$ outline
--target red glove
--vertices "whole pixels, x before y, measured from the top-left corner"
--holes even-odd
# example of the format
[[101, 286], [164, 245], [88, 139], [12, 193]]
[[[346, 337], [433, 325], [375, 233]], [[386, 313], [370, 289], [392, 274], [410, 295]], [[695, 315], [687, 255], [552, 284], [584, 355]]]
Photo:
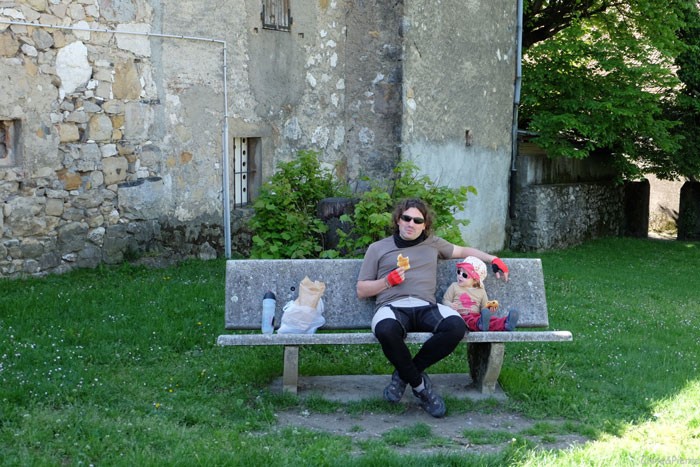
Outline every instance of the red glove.
[[395, 270], [391, 271], [387, 277], [388, 282], [392, 287], [397, 285], [403, 282], [404, 278], [400, 275], [399, 271], [395, 269]]
[[506, 274], [510, 273], [508, 268], [502, 260], [497, 257], [495, 257], [492, 261], [491, 263], [493, 272], [497, 274], [497, 273], [502, 272]]

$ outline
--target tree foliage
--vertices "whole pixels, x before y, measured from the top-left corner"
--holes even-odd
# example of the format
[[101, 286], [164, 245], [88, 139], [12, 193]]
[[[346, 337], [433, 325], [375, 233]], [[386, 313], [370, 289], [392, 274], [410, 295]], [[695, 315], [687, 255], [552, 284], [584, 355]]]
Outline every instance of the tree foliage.
[[596, 151], [604, 151], [611, 154], [621, 176], [634, 178], [651, 171], [665, 178], [691, 174], [696, 168], [682, 160], [683, 133], [678, 129], [684, 125], [678, 117], [678, 92], [682, 84], [675, 72], [674, 60], [688, 51], [688, 46], [679, 33], [687, 23], [689, 10], [697, 13], [695, 2], [690, 0], [629, 0], [625, 1], [593, 0], [525, 0], [523, 40], [523, 83], [520, 128], [536, 134], [535, 141], [553, 157], [561, 156], [583, 158]]
[[668, 113], [669, 118], [681, 122], [674, 130], [674, 134], [681, 138], [681, 147], [676, 156], [672, 160], [673, 164], [667, 164], [668, 173], [660, 174], [665, 178], [672, 178], [676, 173], [693, 178], [700, 176], [700, 157], [698, 156], [700, 144], [700, 134], [698, 130], [700, 126], [700, 12], [692, 5], [685, 10], [685, 26], [681, 29], [679, 36], [687, 48], [676, 58], [677, 74], [683, 85], [674, 102], [669, 106]]

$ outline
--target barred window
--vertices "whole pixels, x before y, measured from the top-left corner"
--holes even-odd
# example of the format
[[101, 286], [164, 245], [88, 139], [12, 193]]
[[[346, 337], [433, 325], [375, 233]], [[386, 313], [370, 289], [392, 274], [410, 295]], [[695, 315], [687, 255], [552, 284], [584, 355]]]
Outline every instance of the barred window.
[[289, 4], [291, 0], [263, 0], [261, 16], [263, 29], [269, 29], [283, 31], [290, 31], [292, 20]]
[[257, 197], [261, 184], [261, 173], [259, 169], [261, 160], [261, 149], [260, 138], [233, 137], [233, 143], [232, 166], [233, 170], [232, 187], [234, 206], [243, 206], [250, 203]]

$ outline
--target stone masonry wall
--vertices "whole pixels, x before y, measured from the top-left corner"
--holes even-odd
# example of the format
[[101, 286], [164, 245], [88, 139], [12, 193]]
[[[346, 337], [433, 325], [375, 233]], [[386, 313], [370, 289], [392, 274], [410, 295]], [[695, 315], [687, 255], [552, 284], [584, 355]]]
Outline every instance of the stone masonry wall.
[[580, 183], [576, 184], [544, 185], [532, 185], [520, 191], [516, 202], [515, 215], [512, 221], [513, 231], [509, 248], [518, 251], [540, 251], [559, 248], [564, 248], [581, 243], [588, 239], [609, 236], [619, 236], [622, 232], [624, 216], [624, 191], [622, 187], [603, 183]]
[[[36, 0], [15, 2], [0, 0], [0, 20], [16, 24], [0, 24], [0, 121], [17, 130], [6, 136], [5, 146], [15, 146], [12, 160], [0, 165], [0, 277], [62, 272], [77, 267], [94, 267], [102, 263], [115, 263], [145, 255], [214, 257], [223, 240], [220, 218], [220, 170], [200, 170], [201, 164], [214, 167], [220, 157], [223, 104], [210, 105], [217, 96], [216, 86], [212, 86], [202, 104], [216, 110], [190, 121], [183, 111], [182, 99], [221, 70], [220, 60], [201, 65], [200, 76], [163, 75], [164, 42], [170, 42], [180, 56], [200, 53], [194, 44], [173, 44], [178, 41], [148, 37], [157, 21], [153, 8], [143, 0], [133, 2]], [[221, 55], [221, 46], [208, 46], [213, 53]]]
[[[229, 137], [260, 138], [262, 179], [267, 179], [280, 161], [289, 161], [300, 150], [311, 149], [318, 152], [324, 165], [349, 182], [390, 175], [398, 155], [401, 102], [401, 52], [399, 28], [403, 12], [401, 4], [334, 2], [295, 3], [292, 32], [262, 30], [260, 22], [260, 3], [235, 0], [215, 9], [200, 1], [98, 0], [0, 1], [0, 52], [0, 122], [17, 126], [17, 159], [0, 167], [0, 234], [0, 276], [38, 275], [143, 257], [214, 257], [224, 251], [222, 168], [224, 118], [228, 107]], [[251, 234], [245, 223], [251, 210], [236, 206], [232, 216], [233, 254], [246, 256]], [[225, 40], [229, 45], [227, 72], [229, 102], [224, 102], [224, 58], [222, 44], [213, 40]]]
[[511, 188], [510, 248], [517, 251], [539, 251], [573, 246], [592, 238], [621, 235], [625, 227], [625, 186], [614, 183], [615, 177], [614, 168], [605, 154], [596, 154], [584, 159], [550, 159], [540, 148], [526, 141], [521, 141]]
[[[468, 205], [479, 213], [471, 218], [469, 244], [486, 249], [500, 249], [505, 226], [514, 64], [515, 4], [502, 0], [487, 3], [428, 0], [424, 2], [339, 1], [291, 2], [292, 25], [289, 31], [264, 29], [260, 21], [261, 2], [194, 0], [0, 0], [0, 274], [0, 278], [47, 274], [141, 258], [211, 258], [224, 253], [224, 166], [233, 166], [232, 155], [224, 150], [239, 139], [254, 140], [257, 180], [267, 181], [281, 161], [290, 161], [301, 150], [316, 150], [324, 167], [359, 189], [388, 177], [401, 157], [412, 159], [440, 184], [474, 184], [476, 180], [498, 180]], [[232, 255], [247, 256], [251, 234], [247, 226], [251, 206], [232, 207]], [[224, 145], [224, 127], [230, 139]], [[464, 61], [466, 69], [452, 66]]]

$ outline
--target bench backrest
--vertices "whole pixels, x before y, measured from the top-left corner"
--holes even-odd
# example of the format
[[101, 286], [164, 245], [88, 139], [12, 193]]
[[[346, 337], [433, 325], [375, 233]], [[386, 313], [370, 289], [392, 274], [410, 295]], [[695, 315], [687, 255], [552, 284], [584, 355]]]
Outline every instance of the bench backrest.
[[[302, 260], [228, 260], [226, 266], [226, 312], [225, 323], [226, 329], [260, 329], [263, 294], [269, 290], [275, 293], [277, 302], [275, 323], [278, 327], [282, 314], [282, 309], [287, 302], [298, 297], [299, 284], [307, 276], [313, 281], [317, 280], [326, 283], [326, 288], [323, 295], [325, 324], [321, 329], [369, 329], [375, 306], [375, 299], [358, 299], [356, 293], [356, 283], [362, 259]], [[519, 327], [548, 327], [548, 320], [542, 267], [540, 259], [509, 259], [504, 259], [510, 270], [510, 279], [508, 283], [498, 279], [490, 272], [484, 284], [490, 299], [497, 299], [501, 303], [500, 316], [508, 309], [517, 308], [520, 312]], [[438, 267], [438, 284], [436, 298], [440, 303], [447, 287], [456, 280], [456, 260], [441, 260]]]

